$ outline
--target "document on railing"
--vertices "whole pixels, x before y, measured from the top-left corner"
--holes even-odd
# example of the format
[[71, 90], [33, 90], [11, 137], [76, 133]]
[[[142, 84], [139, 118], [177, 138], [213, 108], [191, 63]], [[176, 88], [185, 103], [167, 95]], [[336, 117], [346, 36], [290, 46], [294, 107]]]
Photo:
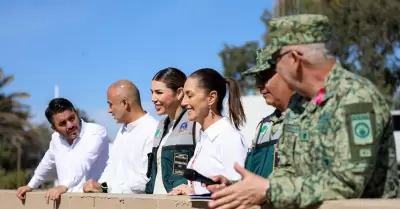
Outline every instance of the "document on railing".
[[189, 195], [190, 200], [191, 199], [211, 199], [211, 193], [207, 193], [209, 194], [203, 194], [197, 195], [195, 194]]

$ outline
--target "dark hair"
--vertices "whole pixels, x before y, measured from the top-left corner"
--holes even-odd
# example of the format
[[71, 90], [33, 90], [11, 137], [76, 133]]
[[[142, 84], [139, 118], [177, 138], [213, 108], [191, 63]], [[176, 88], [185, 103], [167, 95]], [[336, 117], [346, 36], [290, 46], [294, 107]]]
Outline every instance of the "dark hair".
[[208, 93], [215, 90], [218, 95], [217, 108], [218, 114], [221, 114], [223, 107], [223, 100], [226, 95], [226, 84], [228, 84], [229, 90], [229, 96], [228, 100], [229, 110], [229, 115], [236, 128], [239, 129], [239, 126], [243, 124], [246, 120], [246, 117], [244, 112], [242, 103], [239, 89], [237, 83], [234, 79], [229, 78], [225, 78], [220, 74], [216, 70], [208, 68], [204, 68], [196, 71], [191, 74], [190, 77], [198, 79], [199, 87], [204, 89]]
[[45, 115], [47, 119], [50, 124], [54, 125], [54, 121], [53, 116], [57, 114], [66, 111], [64, 110], [76, 111], [72, 103], [68, 100], [64, 98], [55, 98], [50, 101], [47, 108], [45, 112]]
[[169, 67], [160, 71], [154, 76], [152, 80], [159, 81], [165, 83], [167, 87], [171, 89], [175, 92], [180, 88], [182, 88], [187, 78], [185, 74], [177, 68]]

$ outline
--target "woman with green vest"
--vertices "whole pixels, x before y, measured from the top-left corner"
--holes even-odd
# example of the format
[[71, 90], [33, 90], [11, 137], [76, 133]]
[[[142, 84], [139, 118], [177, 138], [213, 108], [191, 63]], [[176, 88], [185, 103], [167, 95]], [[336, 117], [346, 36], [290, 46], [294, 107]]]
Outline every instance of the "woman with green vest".
[[168, 115], [164, 119], [160, 121], [154, 136], [154, 142], [152, 152], [148, 154], [149, 162], [147, 175], [150, 179], [146, 186], [146, 194], [166, 194], [172, 190], [176, 186], [187, 183], [187, 179], [183, 178], [183, 174], [189, 161], [193, 155], [195, 149], [196, 139], [196, 134], [200, 127], [194, 122], [188, 120], [187, 110], [181, 107], [181, 102], [183, 98], [183, 87], [186, 80], [186, 75], [181, 71], [175, 68], [167, 68], [160, 71], [153, 77], [151, 86], [152, 100], [158, 115]]

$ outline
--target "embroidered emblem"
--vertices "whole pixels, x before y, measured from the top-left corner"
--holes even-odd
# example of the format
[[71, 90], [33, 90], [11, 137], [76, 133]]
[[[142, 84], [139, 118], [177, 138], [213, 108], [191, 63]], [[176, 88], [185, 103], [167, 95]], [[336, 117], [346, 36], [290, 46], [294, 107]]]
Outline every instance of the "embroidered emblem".
[[189, 156], [187, 154], [179, 153], [174, 153], [173, 169], [172, 173], [175, 175], [179, 175], [182, 176], [187, 167]]
[[155, 135], [157, 138], [160, 134], [160, 129], [157, 129], [156, 133], [155, 134]]
[[328, 157], [324, 156], [323, 159], [322, 158], [324, 164], [329, 167], [330, 165], [330, 161], [331, 161]]
[[187, 130], [188, 124], [189, 123], [185, 122], [183, 123], [182, 123], [180, 127], [179, 132], [183, 132], [183, 131]]
[[304, 141], [308, 141], [309, 137], [308, 131], [307, 130], [303, 130], [305, 131], [302, 131], [301, 136], [301, 140]]
[[365, 149], [360, 149], [359, 152], [359, 156], [362, 157], [371, 157], [372, 155], [371, 149], [367, 148], [363, 148]]
[[357, 145], [365, 145], [370, 144], [373, 142], [373, 138], [372, 134], [371, 125], [370, 115], [368, 113], [365, 113], [361, 114], [352, 114], [351, 117], [351, 123], [354, 143]]
[[265, 124], [264, 124], [261, 129], [260, 134], [264, 134], [268, 128], [269, 127]]

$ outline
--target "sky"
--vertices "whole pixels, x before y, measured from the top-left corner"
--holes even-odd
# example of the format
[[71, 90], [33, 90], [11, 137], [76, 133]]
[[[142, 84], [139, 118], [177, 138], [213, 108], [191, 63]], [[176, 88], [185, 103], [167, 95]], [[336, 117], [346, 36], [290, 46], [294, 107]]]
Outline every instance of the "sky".
[[151, 101], [150, 87], [152, 78], [158, 71], [167, 67], [177, 67], [188, 75], [197, 69], [207, 67], [222, 71], [222, 63], [217, 53], [223, 49], [224, 44], [240, 45], [252, 40], [261, 41], [261, 37], [265, 30], [264, 24], [260, 21], [260, 17], [265, 9], [272, 9], [273, 0], [234, 1], [224, 0], [189, 0], [147, 1], [132, 0], [128, 1], [82, 0], [57, 1], [45, 0], [30, 1], [26, 0], [0, 0], [0, 66], [6, 75], [15, 75], [15, 80], [4, 89], [6, 93], [15, 92], [27, 92], [32, 96], [22, 102], [31, 106], [32, 121], [36, 123], [46, 122], [44, 112], [48, 103], [54, 96], [54, 86], [59, 85], [59, 96], [67, 98], [77, 107], [83, 109], [98, 123], [106, 127], [110, 136], [114, 137], [120, 125], [115, 122], [111, 115], [107, 113], [106, 91], [110, 84], [121, 79], [131, 80], [139, 89], [144, 109], [158, 119]]

